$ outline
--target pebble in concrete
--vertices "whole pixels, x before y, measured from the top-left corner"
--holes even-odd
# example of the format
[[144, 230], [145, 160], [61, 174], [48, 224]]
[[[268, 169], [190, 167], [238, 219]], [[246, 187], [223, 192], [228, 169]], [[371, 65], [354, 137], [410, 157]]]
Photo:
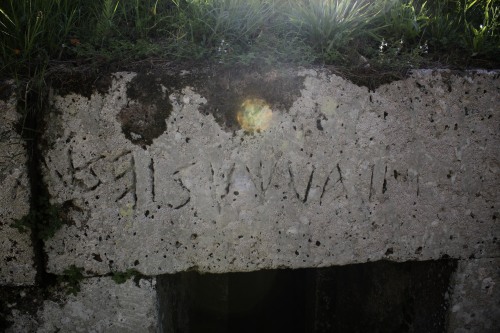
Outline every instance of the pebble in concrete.
[[26, 144], [16, 130], [16, 125], [23, 119], [16, 109], [16, 97], [14, 92], [4, 100], [0, 100], [0, 231], [0, 285], [34, 285], [36, 271], [34, 267], [34, 254], [30, 237], [30, 232], [22, 233], [11, 226], [19, 219], [28, 214], [30, 207], [30, 186], [28, 177]]
[[[395, 261], [428, 260], [442, 258], [499, 257], [498, 190], [500, 183], [499, 145], [500, 98], [498, 73], [489, 72], [416, 71], [411, 77], [369, 91], [330, 73], [308, 70], [285, 75], [303, 78], [303, 88], [289, 109], [271, 104], [272, 116], [267, 128], [251, 133], [226, 127], [211, 114], [199, 111], [210, 102], [193, 87], [171, 90], [168, 82], [151, 78], [149, 85], [156, 84], [162, 100], [153, 106], [128, 94], [137, 74], [117, 73], [107, 94], [53, 96], [53, 112], [48, 115], [43, 162], [45, 179], [53, 201], [67, 207], [71, 222], [46, 243], [49, 272], [60, 273], [72, 263], [95, 275], [134, 268], [149, 276], [193, 269], [210, 272], [248, 271], [267, 268], [290, 267], [318, 267], [387, 259]], [[166, 130], [151, 137], [142, 125], [123, 127], [131, 108], [145, 115], [137, 121], [164, 114]], [[261, 83], [273, 81], [264, 76]]]

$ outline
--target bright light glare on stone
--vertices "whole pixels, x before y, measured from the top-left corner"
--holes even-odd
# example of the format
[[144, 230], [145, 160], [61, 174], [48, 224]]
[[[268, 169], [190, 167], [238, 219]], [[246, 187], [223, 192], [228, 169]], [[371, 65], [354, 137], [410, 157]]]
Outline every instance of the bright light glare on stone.
[[237, 115], [237, 120], [241, 127], [246, 131], [261, 131], [266, 129], [269, 127], [272, 117], [272, 111], [271, 109], [264, 100], [255, 98], [253, 99], [248, 99], [243, 102], [240, 110]]

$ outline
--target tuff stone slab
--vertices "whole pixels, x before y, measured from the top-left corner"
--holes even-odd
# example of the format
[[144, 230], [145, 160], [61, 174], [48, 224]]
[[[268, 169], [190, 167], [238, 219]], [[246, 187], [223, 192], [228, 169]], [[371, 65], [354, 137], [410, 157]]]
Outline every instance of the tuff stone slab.
[[[128, 96], [127, 91], [136, 73], [116, 73], [107, 94], [52, 96], [53, 111], [48, 115], [44, 149], [43, 174], [53, 202], [63, 204], [70, 221], [45, 244], [50, 272], [59, 273], [72, 264], [82, 267], [90, 274], [102, 274], [134, 268], [149, 276], [193, 269], [209, 272], [248, 271], [267, 268], [321, 267], [386, 259], [395, 261], [428, 260], [443, 258], [492, 258], [500, 255], [498, 222], [500, 173], [500, 80], [497, 72], [416, 71], [411, 77], [370, 91], [324, 71], [298, 70], [290, 75], [304, 78], [304, 87], [289, 110], [272, 105], [273, 117], [268, 129], [253, 133], [228, 129], [211, 114], [199, 111], [207, 101], [193, 86], [173, 91], [167, 82], [155, 81], [163, 95], [153, 107]], [[169, 109], [165, 131], [145, 145], [140, 133], [124, 133], [122, 111], [128, 107], [146, 113]]]
[[74, 295], [59, 295], [60, 299], [56, 302], [51, 300], [45, 300], [36, 315], [29, 315], [15, 310], [9, 319], [14, 323], [7, 331], [11, 333], [24, 332], [50, 333], [55, 332], [134, 332], [157, 332], [157, 318], [156, 279], [142, 279], [136, 282], [129, 280], [122, 284], [117, 284], [109, 277], [89, 278], [81, 282], [81, 291]]
[[494, 259], [481, 259], [460, 261], [455, 276], [451, 301], [448, 332], [451, 333], [469, 333], [476, 332], [489, 333], [500, 332], [500, 259], [496, 258]]
[[14, 128], [21, 119], [21, 115], [16, 110], [16, 95], [12, 92], [6, 100], [0, 100], [0, 231], [0, 285], [33, 285], [35, 281], [34, 254], [29, 232], [23, 233], [12, 227], [16, 220], [20, 219], [29, 213], [30, 205], [30, 189], [27, 166], [27, 155], [25, 142]]

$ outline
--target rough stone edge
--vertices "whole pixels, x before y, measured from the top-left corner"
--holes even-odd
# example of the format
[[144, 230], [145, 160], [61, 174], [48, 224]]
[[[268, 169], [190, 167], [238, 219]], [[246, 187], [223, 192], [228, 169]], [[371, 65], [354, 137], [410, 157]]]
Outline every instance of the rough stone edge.
[[34, 285], [36, 273], [34, 258], [34, 251], [31, 239], [31, 230], [23, 233], [11, 226], [16, 220], [20, 219], [28, 214], [30, 209], [31, 192], [27, 162], [28, 158], [26, 148], [26, 144], [16, 131], [16, 123], [22, 119], [16, 108], [17, 104], [14, 83], [11, 79], [4, 84], [10, 85], [10, 96], [7, 101], [0, 100], [1, 117], [3, 123], [1, 127], [5, 127], [0, 135], [0, 152], [5, 152], [6, 156], [0, 156], [1, 162], [5, 162], [5, 168], [0, 180], [0, 188], [4, 189], [0, 192], [0, 238], [1, 252], [0, 285], [20, 286], [25, 285]]

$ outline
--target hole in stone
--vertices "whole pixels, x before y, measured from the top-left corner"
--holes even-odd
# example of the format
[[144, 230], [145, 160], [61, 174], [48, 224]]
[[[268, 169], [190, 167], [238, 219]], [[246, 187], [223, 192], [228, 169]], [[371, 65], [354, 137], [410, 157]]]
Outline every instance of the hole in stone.
[[158, 291], [162, 332], [172, 333], [183, 332], [381, 332], [444, 332], [448, 304], [445, 295], [449, 286], [450, 278], [456, 267], [456, 260], [431, 261], [396, 263], [385, 261], [326, 268], [288, 270], [268, 270], [242, 273], [202, 274], [192, 271], [158, 277]]

